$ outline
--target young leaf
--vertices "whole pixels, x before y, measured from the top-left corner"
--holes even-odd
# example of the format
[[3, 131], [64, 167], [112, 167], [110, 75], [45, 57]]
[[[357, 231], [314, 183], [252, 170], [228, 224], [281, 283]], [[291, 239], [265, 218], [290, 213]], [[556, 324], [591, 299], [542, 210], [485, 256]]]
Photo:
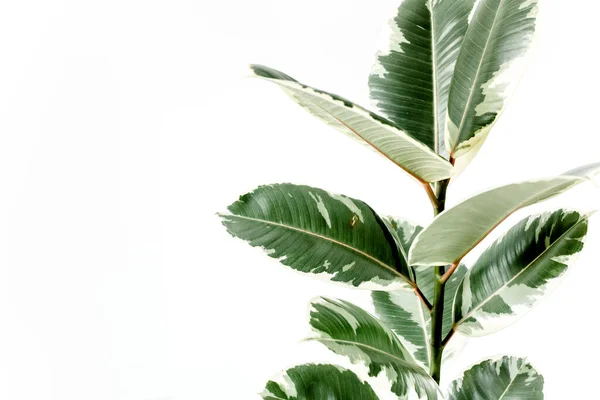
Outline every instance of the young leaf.
[[384, 156], [418, 180], [422, 182], [435, 182], [449, 178], [452, 170], [452, 165], [426, 146], [399, 129], [391, 122], [339, 96], [304, 85], [283, 73], [267, 67], [253, 64], [251, 67], [255, 75], [277, 84], [294, 100], [315, 116]]
[[583, 247], [583, 240], [587, 232], [588, 220], [586, 216], [573, 211], [559, 210], [524, 219], [486, 249], [464, 278], [458, 289], [454, 306], [454, 323], [457, 331], [470, 336], [483, 336], [497, 331], [516, 321], [534, 306], [546, 294], [560, 282], [572, 259]]
[[223, 222], [229, 233], [246, 241], [252, 246], [263, 247], [269, 256], [277, 259], [283, 264], [301, 272], [320, 275], [351, 286], [372, 289], [414, 289], [406, 261], [399, 253], [397, 246], [384, 222], [364, 202], [340, 195], [331, 194], [323, 190], [310, 187], [288, 184], [263, 186], [243, 196], [228, 208], [230, 214], [221, 214]]
[[[372, 296], [376, 316], [388, 327], [398, 335], [403, 344], [411, 353], [421, 366], [429, 370], [431, 361], [430, 346], [430, 312], [414, 292], [402, 291], [386, 292], [382, 291], [373, 291]], [[445, 285], [443, 331], [445, 336], [452, 327], [452, 306], [458, 286], [468, 269], [462, 264], [455, 272]], [[400, 244], [406, 254], [415, 237], [423, 228], [405, 221], [391, 217], [386, 220], [396, 233]], [[430, 303], [433, 301], [434, 275], [432, 269], [417, 269], [416, 274], [416, 283]]]
[[505, 356], [501, 358], [486, 360], [474, 366], [465, 372], [462, 378], [455, 380], [450, 387], [448, 400], [544, 400], [543, 389], [544, 379], [526, 359]]
[[378, 53], [369, 81], [371, 98], [376, 101], [378, 108], [403, 131], [420, 141], [439, 154], [447, 156], [444, 143], [447, 102], [453, 71], [468, 24], [468, 17], [474, 5], [474, 0], [455, 0], [445, 1], [423, 0], [404, 0], [400, 5], [396, 16], [388, 22], [391, 32], [388, 48]]
[[471, 152], [467, 158], [472, 158], [488, 135], [490, 129], [512, 94], [525, 68], [525, 60], [533, 39], [538, 5], [538, 0], [481, 0], [475, 10], [464, 40], [455, 68], [449, 96], [446, 143], [452, 157], [458, 159]]
[[345, 301], [319, 298], [311, 303], [312, 307], [310, 315], [310, 323], [313, 329], [318, 336], [312, 339], [320, 342], [337, 354], [349, 357], [350, 361], [355, 364], [360, 363], [368, 367], [370, 376], [378, 376], [382, 371], [390, 382], [392, 392], [403, 399], [408, 398], [413, 392], [421, 399], [433, 400], [439, 398], [439, 388], [433, 379], [418, 365], [393, 332], [384, 326], [374, 317], [360, 308]]
[[[518, 183], [492, 189], [472, 197], [440, 214], [432, 223], [417, 236], [409, 253], [410, 265], [419, 265], [432, 266], [454, 264], [459, 261], [488, 235], [495, 228], [508, 217], [519, 209], [553, 197], [586, 180], [580, 176], [564, 175], [551, 179]], [[594, 169], [595, 164], [587, 168], [583, 168], [578, 172], [585, 176]]]
[[261, 395], [264, 400], [346, 400], [354, 398], [368, 400], [375, 400], [379, 399], [369, 384], [360, 380], [353, 372], [338, 366], [323, 364], [305, 364], [288, 369], [275, 381], [269, 381]]

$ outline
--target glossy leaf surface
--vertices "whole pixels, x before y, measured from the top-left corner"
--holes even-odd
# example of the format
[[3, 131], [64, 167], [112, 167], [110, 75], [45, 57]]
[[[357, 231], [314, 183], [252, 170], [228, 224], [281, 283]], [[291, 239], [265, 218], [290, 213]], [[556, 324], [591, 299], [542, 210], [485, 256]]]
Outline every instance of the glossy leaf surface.
[[378, 376], [382, 373], [389, 381], [392, 392], [402, 399], [408, 399], [415, 395], [419, 398], [430, 400], [439, 398], [439, 388], [435, 382], [415, 361], [410, 353], [402, 344], [393, 332], [379, 322], [376, 318], [360, 308], [345, 301], [322, 298], [318, 298], [312, 302], [312, 307], [310, 315], [310, 324], [317, 336], [311, 340], [319, 341], [337, 354], [348, 357], [352, 363], [362, 364], [369, 368], [369, 376]]
[[544, 378], [535, 370], [531, 364], [524, 359], [513, 357], [505, 356], [500, 358], [487, 360], [475, 365], [464, 373], [463, 377], [453, 382], [450, 387], [448, 400], [544, 400], [543, 392]]
[[369, 81], [370, 93], [378, 108], [401, 129], [439, 154], [447, 156], [444, 141], [444, 136], [448, 95], [453, 71], [468, 24], [468, 17], [473, 7], [474, 0], [447, 0], [443, 1], [423, 0], [403, 0], [400, 5], [396, 15], [388, 23], [390, 32], [389, 45], [378, 53]]
[[323, 364], [305, 364], [288, 369], [276, 380], [269, 381], [261, 395], [264, 400], [347, 400], [351, 399], [378, 400], [378, 397], [368, 383], [363, 383], [353, 372], [338, 366]]
[[246, 241], [252, 246], [262, 247], [270, 257], [277, 259], [283, 264], [298, 271], [312, 274], [355, 287], [370, 289], [413, 289], [405, 258], [401, 256], [394, 240], [383, 220], [365, 203], [345, 196], [332, 194], [320, 189], [292, 184], [278, 184], [262, 187], [242, 196], [228, 208], [229, 214], [222, 214], [223, 224], [231, 234]]
[[582, 250], [584, 238], [587, 232], [588, 220], [586, 216], [574, 211], [559, 210], [552, 213], [546, 213], [524, 219], [486, 249], [466, 275], [458, 288], [454, 305], [454, 320], [458, 331], [468, 336], [481, 336], [495, 332], [518, 320], [552, 289], [558, 284], [575, 256]]
[[459, 158], [470, 152], [476, 152], [487, 136], [491, 128], [512, 94], [526, 67], [526, 56], [533, 40], [538, 6], [538, 0], [481, 0], [475, 10], [464, 40], [454, 71], [448, 102], [447, 136], [446, 141], [452, 157]]

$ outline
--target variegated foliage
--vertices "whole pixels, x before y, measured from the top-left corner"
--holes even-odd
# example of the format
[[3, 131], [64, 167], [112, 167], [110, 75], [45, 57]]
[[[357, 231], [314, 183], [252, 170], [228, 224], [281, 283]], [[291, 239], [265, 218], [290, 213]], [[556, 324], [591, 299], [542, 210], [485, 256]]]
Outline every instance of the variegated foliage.
[[257, 76], [277, 84], [294, 100], [315, 116], [349, 136], [374, 150], [390, 160], [421, 182], [436, 182], [451, 177], [452, 165], [423, 144], [398, 128], [391, 122], [339, 96], [304, 85], [287, 75], [271, 68], [258, 65], [251, 65], [252, 71]]
[[465, 335], [480, 336], [495, 332], [512, 323], [528, 311], [545, 295], [558, 284], [575, 256], [582, 250], [584, 238], [587, 232], [588, 220], [586, 216], [574, 211], [559, 210], [552, 213], [546, 213], [524, 219], [486, 249], [466, 275], [459, 286], [454, 304], [454, 324], [456, 329]]
[[[403, 0], [389, 24], [390, 34], [386, 48], [378, 52], [369, 81], [370, 94], [380, 115], [337, 95], [302, 84], [279, 70], [252, 64], [252, 74], [275, 84], [314, 116], [392, 161], [424, 186], [437, 216], [426, 229], [396, 218], [382, 218], [364, 202], [311, 187], [286, 184], [262, 186], [233, 203], [221, 217], [227, 230], [292, 269], [353, 287], [371, 289], [376, 317], [346, 301], [319, 298], [311, 303], [310, 322], [316, 340], [334, 352], [368, 369], [368, 376], [387, 381], [396, 399], [442, 399], [438, 385], [443, 351], [449, 352], [457, 336], [480, 336], [494, 332], [517, 320], [560, 282], [575, 255], [581, 251], [588, 221], [587, 214], [563, 210], [532, 216], [520, 222], [485, 250], [469, 270], [460, 262], [499, 225], [518, 210], [557, 195], [582, 182], [600, 167], [600, 163], [574, 169], [559, 177], [502, 186], [480, 193], [444, 212], [447, 185], [477, 153], [521, 77], [534, 34], [538, 0]], [[482, 362], [465, 372], [462, 378], [453, 382], [448, 393], [449, 400], [500, 400], [543, 399], [543, 378], [522, 358], [506, 357]], [[289, 369], [279, 378], [269, 382], [262, 395], [265, 400], [320, 400], [379, 399], [371, 387], [352, 372], [338, 366], [307, 364]]]
[[490, 359], [482, 362], [465, 371], [462, 377], [451, 383], [447, 400], [544, 400], [543, 390], [544, 379], [529, 362], [521, 358], [505, 356], [495, 359]]
[[345, 301], [320, 298], [312, 302], [312, 307], [310, 315], [310, 323], [317, 336], [312, 339], [319, 341], [332, 351], [340, 355], [348, 357], [352, 363], [365, 365], [368, 369], [370, 377], [382, 374], [389, 380], [391, 391], [401, 399], [409, 399], [415, 396], [420, 399], [432, 400], [440, 398], [439, 389], [435, 381], [415, 361], [410, 353], [391, 330], [382, 324], [374, 317], [360, 308]]
[[283, 264], [301, 272], [314, 274], [355, 287], [370, 289], [412, 289], [414, 285], [408, 265], [385, 222], [364, 202], [311, 187], [287, 184], [263, 186], [243, 196], [228, 208], [229, 213], [221, 215], [224, 225], [231, 234], [247, 241], [250, 245], [264, 248], [269, 256], [277, 259]]
[[448, 100], [448, 111], [446, 144], [451, 156], [461, 162], [472, 158], [482, 144], [520, 79], [526, 65], [526, 56], [533, 40], [538, 4], [538, 0], [480, 0], [465, 36], [455, 68]]
[[406, 0], [401, 3], [395, 16], [388, 23], [390, 33], [388, 45], [377, 53], [377, 59], [369, 79], [370, 93], [378, 108], [401, 129], [446, 158], [449, 152], [445, 149], [444, 136], [448, 95], [455, 65], [468, 24], [468, 17], [474, 5], [474, 0]]
[[[414, 292], [400, 291], [373, 291], [372, 298], [376, 314], [381, 321], [398, 335], [403, 344], [411, 353], [418, 363], [428, 371], [431, 365], [431, 351], [430, 344], [431, 320], [430, 311]], [[445, 286], [443, 330], [445, 336], [452, 328], [452, 306], [458, 286], [467, 270], [462, 264], [459, 269], [454, 273]], [[395, 218], [388, 218], [389, 224], [396, 233], [399, 243], [406, 255], [414, 239], [423, 228], [417, 225]], [[434, 277], [430, 269], [419, 268], [415, 272], [416, 282], [422, 293], [429, 302], [433, 303]]]
[[338, 366], [323, 364], [306, 364], [289, 369], [276, 379], [269, 381], [261, 395], [264, 400], [315, 400], [319, 399], [336, 400], [346, 400], [354, 398], [363, 400], [378, 400], [379, 398], [368, 383], [362, 382], [353, 372]]

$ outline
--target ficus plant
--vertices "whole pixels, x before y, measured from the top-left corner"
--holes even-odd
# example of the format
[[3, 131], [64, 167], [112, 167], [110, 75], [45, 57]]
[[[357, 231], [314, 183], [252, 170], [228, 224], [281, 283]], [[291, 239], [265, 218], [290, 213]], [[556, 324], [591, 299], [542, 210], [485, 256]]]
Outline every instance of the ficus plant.
[[[346, 301], [322, 297], [311, 301], [309, 322], [314, 334], [311, 339], [367, 368], [370, 377], [385, 376], [390, 390], [398, 399], [543, 399], [543, 377], [523, 358], [507, 356], [488, 359], [467, 370], [446, 389], [439, 386], [445, 355], [458, 353], [455, 339], [492, 334], [519, 319], [559, 282], [583, 246], [588, 226], [588, 213], [562, 209], [529, 216], [512, 227], [480, 254], [470, 266], [461, 261], [508, 217], [519, 210], [559, 194], [587, 180], [600, 164], [579, 167], [562, 175], [496, 187], [469, 198], [445, 211], [446, 197], [450, 183], [470, 162], [483, 144], [521, 76], [534, 35], [538, 0], [404, 0], [390, 22], [391, 32], [388, 49], [378, 52], [369, 81], [370, 95], [375, 102], [376, 113], [339, 96], [306, 85], [277, 70], [259, 65], [250, 66], [255, 76], [279, 85], [285, 93], [316, 117], [381, 154], [412, 177], [424, 189], [433, 208], [434, 220], [424, 228], [401, 218], [380, 215], [365, 202], [312, 187], [289, 184], [261, 186], [229, 206], [227, 212], [219, 215], [230, 234], [258, 247], [287, 267], [352, 287], [372, 291], [374, 315]], [[330, 364], [306, 364], [293, 367], [267, 383], [262, 395], [265, 400], [370, 400], [379, 398], [373, 388], [349, 369]]]

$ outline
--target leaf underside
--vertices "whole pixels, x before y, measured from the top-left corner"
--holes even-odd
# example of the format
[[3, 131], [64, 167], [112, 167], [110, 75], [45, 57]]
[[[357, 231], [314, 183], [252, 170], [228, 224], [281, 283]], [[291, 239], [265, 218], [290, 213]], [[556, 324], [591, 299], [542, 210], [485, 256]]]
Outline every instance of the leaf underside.
[[487, 236], [494, 229], [508, 217], [521, 208], [537, 203], [557, 195], [586, 180], [576, 176], [560, 176], [552, 179], [517, 183], [495, 188], [474, 196], [440, 214], [432, 223], [417, 236], [410, 251], [409, 258], [411, 265], [418, 265], [431, 266], [453, 264], [460, 260]]
[[316, 117], [388, 159], [421, 182], [435, 182], [449, 178], [452, 174], [452, 165], [425, 145], [396, 127], [394, 123], [363, 108], [342, 97], [303, 84], [281, 72], [261, 65], [252, 65], [251, 67], [255, 75], [279, 85], [290, 97]]

